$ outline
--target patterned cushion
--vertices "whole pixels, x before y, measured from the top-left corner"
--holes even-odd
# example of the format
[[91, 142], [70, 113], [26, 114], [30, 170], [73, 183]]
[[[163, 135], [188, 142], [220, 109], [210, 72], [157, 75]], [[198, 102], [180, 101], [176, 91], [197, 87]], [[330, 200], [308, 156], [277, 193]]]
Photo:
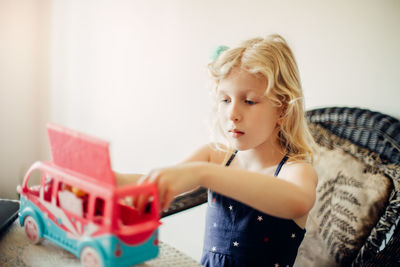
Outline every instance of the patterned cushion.
[[376, 231], [375, 227], [382, 222], [380, 220], [385, 211], [390, 199], [393, 188], [399, 188], [398, 182], [391, 180], [390, 175], [394, 172], [399, 172], [399, 166], [391, 164], [385, 164], [380, 160], [378, 155], [355, 145], [344, 139], [340, 138], [318, 125], [310, 123], [310, 128], [318, 145], [315, 149], [315, 159], [314, 165], [319, 177], [316, 203], [310, 212], [306, 227], [307, 231], [306, 237], [300, 247], [296, 261], [295, 266], [348, 266], [352, 263], [366, 243], [372, 242]]

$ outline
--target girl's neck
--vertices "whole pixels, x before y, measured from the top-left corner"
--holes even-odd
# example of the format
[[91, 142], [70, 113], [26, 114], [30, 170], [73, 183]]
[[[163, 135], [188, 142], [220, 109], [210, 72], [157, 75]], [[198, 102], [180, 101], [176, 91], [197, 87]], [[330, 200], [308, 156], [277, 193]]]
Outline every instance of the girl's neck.
[[261, 170], [278, 164], [286, 154], [285, 150], [278, 144], [269, 147], [269, 149], [257, 148], [238, 152], [237, 159], [240, 166], [246, 169], [253, 170]]

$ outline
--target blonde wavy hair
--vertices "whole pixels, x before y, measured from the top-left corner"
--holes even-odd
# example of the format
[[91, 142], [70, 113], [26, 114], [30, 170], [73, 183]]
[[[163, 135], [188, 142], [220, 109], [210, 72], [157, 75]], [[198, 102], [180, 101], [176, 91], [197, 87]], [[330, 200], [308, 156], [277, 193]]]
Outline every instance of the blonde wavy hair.
[[[305, 117], [303, 96], [298, 67], [293, 54], [285, 39], [279, 35], [275, 34], [264, 38], [254, 38], [246, 41], [237, 47], [224, 50], [215, 56], [217, 57], [208, 66], [209, 72], [215, 83], [212, 90], [215, 95], [217, 93], [219, 82], [226, 77], [227, 77], [233, 68], [238, 67], [250, 73], [263, 75], [267, 81], [267, 86], [265, 94], [277, 107], [282, 107], [284, 111], [282, 122], [278, 136], [278, 140], [280, 144], [288, 153], [291, 159], [298, 160], [313, 161], [313, 156], [312, 147], [315, 143], [313, 138], [310, 133]], [[218, 119], [214, 119], [214, 126], [224, 137]], [[217, 104], [215, 100], [214, 110], [216, 111]]]

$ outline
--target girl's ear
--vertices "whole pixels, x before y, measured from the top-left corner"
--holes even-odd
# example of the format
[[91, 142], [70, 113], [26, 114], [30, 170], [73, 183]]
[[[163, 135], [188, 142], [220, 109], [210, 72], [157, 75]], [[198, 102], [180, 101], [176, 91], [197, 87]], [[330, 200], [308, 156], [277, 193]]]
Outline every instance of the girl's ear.
[[280, 109], [280, 118], [281, 118], [285, 117], [287, 110], [287, 104], [283, 104], [281, 108]]
[[281, 126], [283, 122], [284, 119], [282, 115], [278, 120], [277, 123], [278, 126]]
[[280, 117], [277, 122], [277, 123], [280, 127], [283, 122], [284, 118], [286, 114], [287, 108], [287, 104], [284, 104], [280, 109], [280, 114], [279, 118]]

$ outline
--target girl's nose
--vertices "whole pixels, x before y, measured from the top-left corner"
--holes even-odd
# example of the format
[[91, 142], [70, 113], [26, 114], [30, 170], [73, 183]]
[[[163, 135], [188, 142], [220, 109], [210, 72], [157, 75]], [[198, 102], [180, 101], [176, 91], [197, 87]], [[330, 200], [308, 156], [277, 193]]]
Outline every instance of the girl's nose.
[[232, 104], [232, 107], [230, 111], [230, 120], [234, 122], [238, 122], [242, 120], [242, 116], [239, 108], [237, 104]]

